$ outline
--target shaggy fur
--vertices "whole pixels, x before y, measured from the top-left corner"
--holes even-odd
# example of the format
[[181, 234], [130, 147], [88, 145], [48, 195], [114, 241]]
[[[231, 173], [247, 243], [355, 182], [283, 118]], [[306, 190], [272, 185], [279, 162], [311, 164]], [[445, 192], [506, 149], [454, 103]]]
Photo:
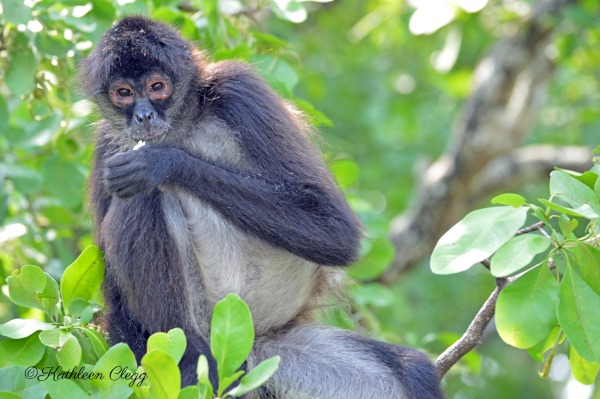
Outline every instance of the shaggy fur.
[[[98, 125], [94, 164], [90, 179], [90, 199], [94, 215], [96, 241], [104, 252], [108, 272], [104, 288], [108, 309], [105, 320], [112, 342], [128, 342], [139, 359], [145, 351], [146, 338], [152, 333], [178, 327], [185, 329], [189, 345], [181, 365], [184, 385], [195, 383], [195, 362], [200, 354], [208, 355], [213, 372], [210, 379], [216, 383], [215, 364], [208, 347], [209, 322], [214, 304], [230, 292], [239, 294], [250, 306], [258, 339], [248, 362], [250, 368], [265, 358], [278, 354], [282, 357], [281, 366], [271, 381], [253, 397], [285, 399], [358, 399], [375, 398], [442, 399], [434, 370], [423, 354], [414, 350], [378, 342], [353, 333], [315, 325], [311, 320], [312, 311], [321, 303], [321, 294], [330, 291], [339, 279], [340, 267], [357, 259], [361, 227], [308, 138], [311, 131], [299, 113], [272, 91], [249, 66], [235, 62], [212, 63], [168, 27], [141, 17], [129, 17], [114, 25], [82, 67], [83, 87], [99, 107], [105, 119]], [[161, 126], [169, 126], [144, 146], [134, 150], [140, 126], [134, 128], [130, 111], [114, 106], [106, 94], [111, 84], [121, 79], [133, 87], [144, 87], [155, 73], [166, 75], [173, 83], [174, 93], [165, 101], [148, 101], [144, 92], [136, 93], [132, 106], [139, 97], [156, 109]]]

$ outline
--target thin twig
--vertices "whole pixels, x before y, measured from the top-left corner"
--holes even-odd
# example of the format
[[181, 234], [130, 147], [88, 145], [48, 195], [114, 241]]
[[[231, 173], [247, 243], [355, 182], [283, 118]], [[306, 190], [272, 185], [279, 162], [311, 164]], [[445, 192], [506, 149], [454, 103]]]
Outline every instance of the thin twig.
[[543, 222], [538, 222], [522, 229], [518, 230], [515, 234], [515, 236], [516, 236], [532, 232], [536, 230], [540, 230], [541, 231], [545, 225], [545, 223]]
[[440, 379], [448, 372], [450, 368], [460, 360], [464, 356], [480, 343], [485, 330], [494, 316], [496, 303], [501, 290], [514, 279], [501, 278], [496, 280], [497, 286], [476, 315], [466, 331], [459, 340], [458, 340], [441, 354], [434, 363], [436, 370]]

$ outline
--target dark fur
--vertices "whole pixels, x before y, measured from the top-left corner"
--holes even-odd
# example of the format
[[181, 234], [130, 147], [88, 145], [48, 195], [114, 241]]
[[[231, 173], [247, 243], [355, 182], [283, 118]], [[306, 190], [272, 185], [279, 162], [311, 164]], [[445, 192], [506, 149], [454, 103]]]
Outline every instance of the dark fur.
[[[114, 25], [82, 67], [83, 88], [97, 102], [106, 120], [99, 124], [94, 166], [89, 180], [97, 243], [105, 253], [107, 275], [104, 290], [109, 310], [105, 319], [112, 342], [127, 342], [140, 359], [149, 334], [180, 326], [187, 332], [188, 349], [181, 364], [184, 385], [195, 382], [195, 364], [199, 353], [209, 356], [212, 370], [216, 370], [208, 345], [208, 323], [215, 300], [232, 284], [248, 300], [257, 326], [257, 341], [249, 362], [251, 366], [270, 355], [281, 354], [283, 364], [273, 380], [263, 389], [262, 398], [336, 398], [353, 384], [374, 395], [387, 392], [392, 396], [414, 399], [437, 399], [442, 397], [433, 368], [423, 355], [413, 350], [379, 342], [353, 334], [306, 323], [317, 293], [330, 285], [335, 269], [323, 267], [349, 265], [358, 255], [360, 226], [307, 136], [309, 129], [298, 113], [288, 106], [248, 66], [234, 62], [209, 63], [171, 28], [140, 17], [129, 17]], [[117, 109], [107, 99], [107, 88], [116, 79], [140, 79], [157, 70], [170, 76], [175, 92], [168, 101], [155, 105], [171, 128], [159, 139], [134, 151], [128, 109]], [[235, 258], [215, 261], [213, 254], [224, 253], [204, 247], [200, 237], [213, 237], [222, 237], [222, 244], [233, 251]], [[361, 375], [380, 371], [364, 369], [360, 362], [365, 359], [380, 370], [381, 377], [369, 392], [369, 382], [360, 382]], [[266, 283], [284, 289], [282, 296], [297, 295], [301, 303], [290, 304], [263, 290]], [[355, 347], [356, 355], [348, 354], [346, 366], [338, 356]], [[280, 311], [284, 320], [270, 320], [269, 315]], [[289, 276], [278, 274], [278, 263], [289, 272]], [[285, 290], [287, 286], [302, 290], [296, 294]], [[195, 211], [207, 220], [196, 220]]]

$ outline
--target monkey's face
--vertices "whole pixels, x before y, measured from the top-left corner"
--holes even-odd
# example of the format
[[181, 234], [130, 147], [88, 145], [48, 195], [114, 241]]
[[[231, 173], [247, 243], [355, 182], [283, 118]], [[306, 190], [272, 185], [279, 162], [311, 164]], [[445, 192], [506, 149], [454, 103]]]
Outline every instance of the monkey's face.
[[120, 115], [126, 119], [127, 128], [125, 133], [134, 141], [161, 141], [168, 132], [170, 125], [167, 120], [166, 113], [174, 90], [171, 79], [164, 74], [157, 72], [151, 72], [136, 78], [119, 78], [110, 83], [108, 89], [108, 98]]

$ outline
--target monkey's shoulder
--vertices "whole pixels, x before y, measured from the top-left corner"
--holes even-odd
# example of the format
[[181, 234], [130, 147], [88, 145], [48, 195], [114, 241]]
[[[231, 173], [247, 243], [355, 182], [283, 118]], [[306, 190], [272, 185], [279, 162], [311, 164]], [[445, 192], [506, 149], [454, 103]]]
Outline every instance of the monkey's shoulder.
[[256, 116], [265, 115], [275, 110], [281, 111], [289, 106], [265, 81], [257, 72], [253, 66], [239, 61], [228, 60], [209, 64], [206, 68], [205, 83], [205, 96], [215, 108], [231, 109], [236, 112], [246, 109], [250, 113], [243, 116], [247, 119], [252, 114]]

